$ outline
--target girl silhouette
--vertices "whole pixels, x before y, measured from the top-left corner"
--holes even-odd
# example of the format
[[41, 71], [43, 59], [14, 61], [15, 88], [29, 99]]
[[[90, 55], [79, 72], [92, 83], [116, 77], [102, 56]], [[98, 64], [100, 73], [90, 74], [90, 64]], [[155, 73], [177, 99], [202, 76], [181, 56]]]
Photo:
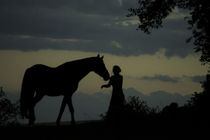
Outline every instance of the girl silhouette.
[[110, 103], [107, 114], [107, 119], [110, 120], [115, 121], [119, 120], [121, 112], [122, 112], [125, 100], [125, 99], [122, 88], [123, 81], [123, 77], [124, 76], [120, 75], [121, 70], [119, 66], [115, 65], [114, 67], [113, 65], [113, 76], [111, 76], [109, 83], [105, 85], [102, 85], [101, 88], [109, 88], [111, 85], [113, 89], [112, 91], [112, 95]]

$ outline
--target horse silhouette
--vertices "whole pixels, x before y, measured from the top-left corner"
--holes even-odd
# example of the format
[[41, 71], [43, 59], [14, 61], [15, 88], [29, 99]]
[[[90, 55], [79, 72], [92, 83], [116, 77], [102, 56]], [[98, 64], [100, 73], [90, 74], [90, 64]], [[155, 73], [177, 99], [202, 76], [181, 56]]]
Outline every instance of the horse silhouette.
[[70, 111], [72, 124], [75, 124], [74, 113], [74, 109], [72, 103], [72, 97], [73, 93], [77, 90], [80, 80], [84, 78], [88, 73], [92, 71], [102, 77], [106, 82], [110, 76], [107, 70], [103, 61], [103, 55], [101, 58], [99, 55], [96, 57], [92, 57], [73, 61], [67, 62], [57, 67], [53, 68], [40, 64], [35, 65], [31, 67], [26, 70], [23, 78], [22, 85], [20, 100], [21, 115], [29, 120], [29, 126], [33, 125], [35, 121], [35, 117], [34, 108], [37, 102], [39, 102], [45, 95], [52, 96], [57, 96], [64, 95], [63, 99], [58, 117], [56, 123], [60, 126], [60, 120], [64, 111], [66, 104], [68, 104]]

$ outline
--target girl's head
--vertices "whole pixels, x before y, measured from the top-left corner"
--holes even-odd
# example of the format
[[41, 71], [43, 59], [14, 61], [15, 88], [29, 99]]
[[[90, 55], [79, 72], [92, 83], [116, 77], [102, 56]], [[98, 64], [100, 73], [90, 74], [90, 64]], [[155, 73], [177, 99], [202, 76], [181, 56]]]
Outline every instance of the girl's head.
[[121, 71], [120, 67], [116, 65], [114, 66], [113, 67], [113, 73], [115, 74], [119, 74]]

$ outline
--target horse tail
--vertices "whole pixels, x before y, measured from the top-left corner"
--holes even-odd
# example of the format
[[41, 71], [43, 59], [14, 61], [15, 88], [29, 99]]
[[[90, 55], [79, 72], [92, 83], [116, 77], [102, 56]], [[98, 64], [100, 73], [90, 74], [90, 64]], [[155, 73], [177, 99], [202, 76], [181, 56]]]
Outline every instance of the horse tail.
[[22, 83], [22, 86], [20, 98], [20, 107], [21, 115], [24, 119], [25, 116], [25, 118], [29, 118], [28, 111], [29, 111], [29, 107], [32, 101], [34, 94], [34, 90], [32, 82], [33, 81], [30, 69], [27, 69], [25, 72]]

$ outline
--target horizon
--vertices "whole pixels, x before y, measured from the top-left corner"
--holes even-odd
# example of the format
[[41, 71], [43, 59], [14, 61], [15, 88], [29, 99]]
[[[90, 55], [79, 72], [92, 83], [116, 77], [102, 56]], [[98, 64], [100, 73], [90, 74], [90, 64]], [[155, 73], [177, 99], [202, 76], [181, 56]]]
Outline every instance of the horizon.
[[[111, 90], [108, 90], [107, 93], [102, 92], [98, 92], [93, 94], [88, 94], [80, 92], [75, 92], [73, 95], [73, 104], [75, 109], [75, 113], [76, 121], [87, 120], [99, 120], [101, 119], [100, 114], [104, 114], [107, 111], [111, 97]], [[129, 101], [129, 97], [136, 96], [134, 97], [139, 97], [140, 100], [145, 102], [150, 108], [161, 110], [168, 105], [172, 103], [177, 103], [179, 107], [181, 107], [187, 104], [192, 95], [181, 95], [177, 93], [169, 93], [162, 91], [157, 91], [152, 93], [148, 95], [146, 95], [140, 92], [133, 88], [126, 88], [128, 89], [123, 89], [126, 99], [126, 101]], [[61, 102], [62, 102], [62, 98], [61, 96], [55, 97], [46, 96], [39, 102], [38, 102], [35, 108], [36, 117], [36, 121], [37, 123], [46, 122], [51, 122], [55, 121], [59, 111]], [[5, 92], [10, 100], [15, 103], [19, 100], [19, 98], [18, 94], [11, 93], [7, 93]], [[62, 120], [63, 121], [70, 121], [70, 116], [68, 108], [66, 108], [63, 115]], [[20, 118], [20, 122], [25, 123], [27, 123], [26, 120], [21, 120]]]

